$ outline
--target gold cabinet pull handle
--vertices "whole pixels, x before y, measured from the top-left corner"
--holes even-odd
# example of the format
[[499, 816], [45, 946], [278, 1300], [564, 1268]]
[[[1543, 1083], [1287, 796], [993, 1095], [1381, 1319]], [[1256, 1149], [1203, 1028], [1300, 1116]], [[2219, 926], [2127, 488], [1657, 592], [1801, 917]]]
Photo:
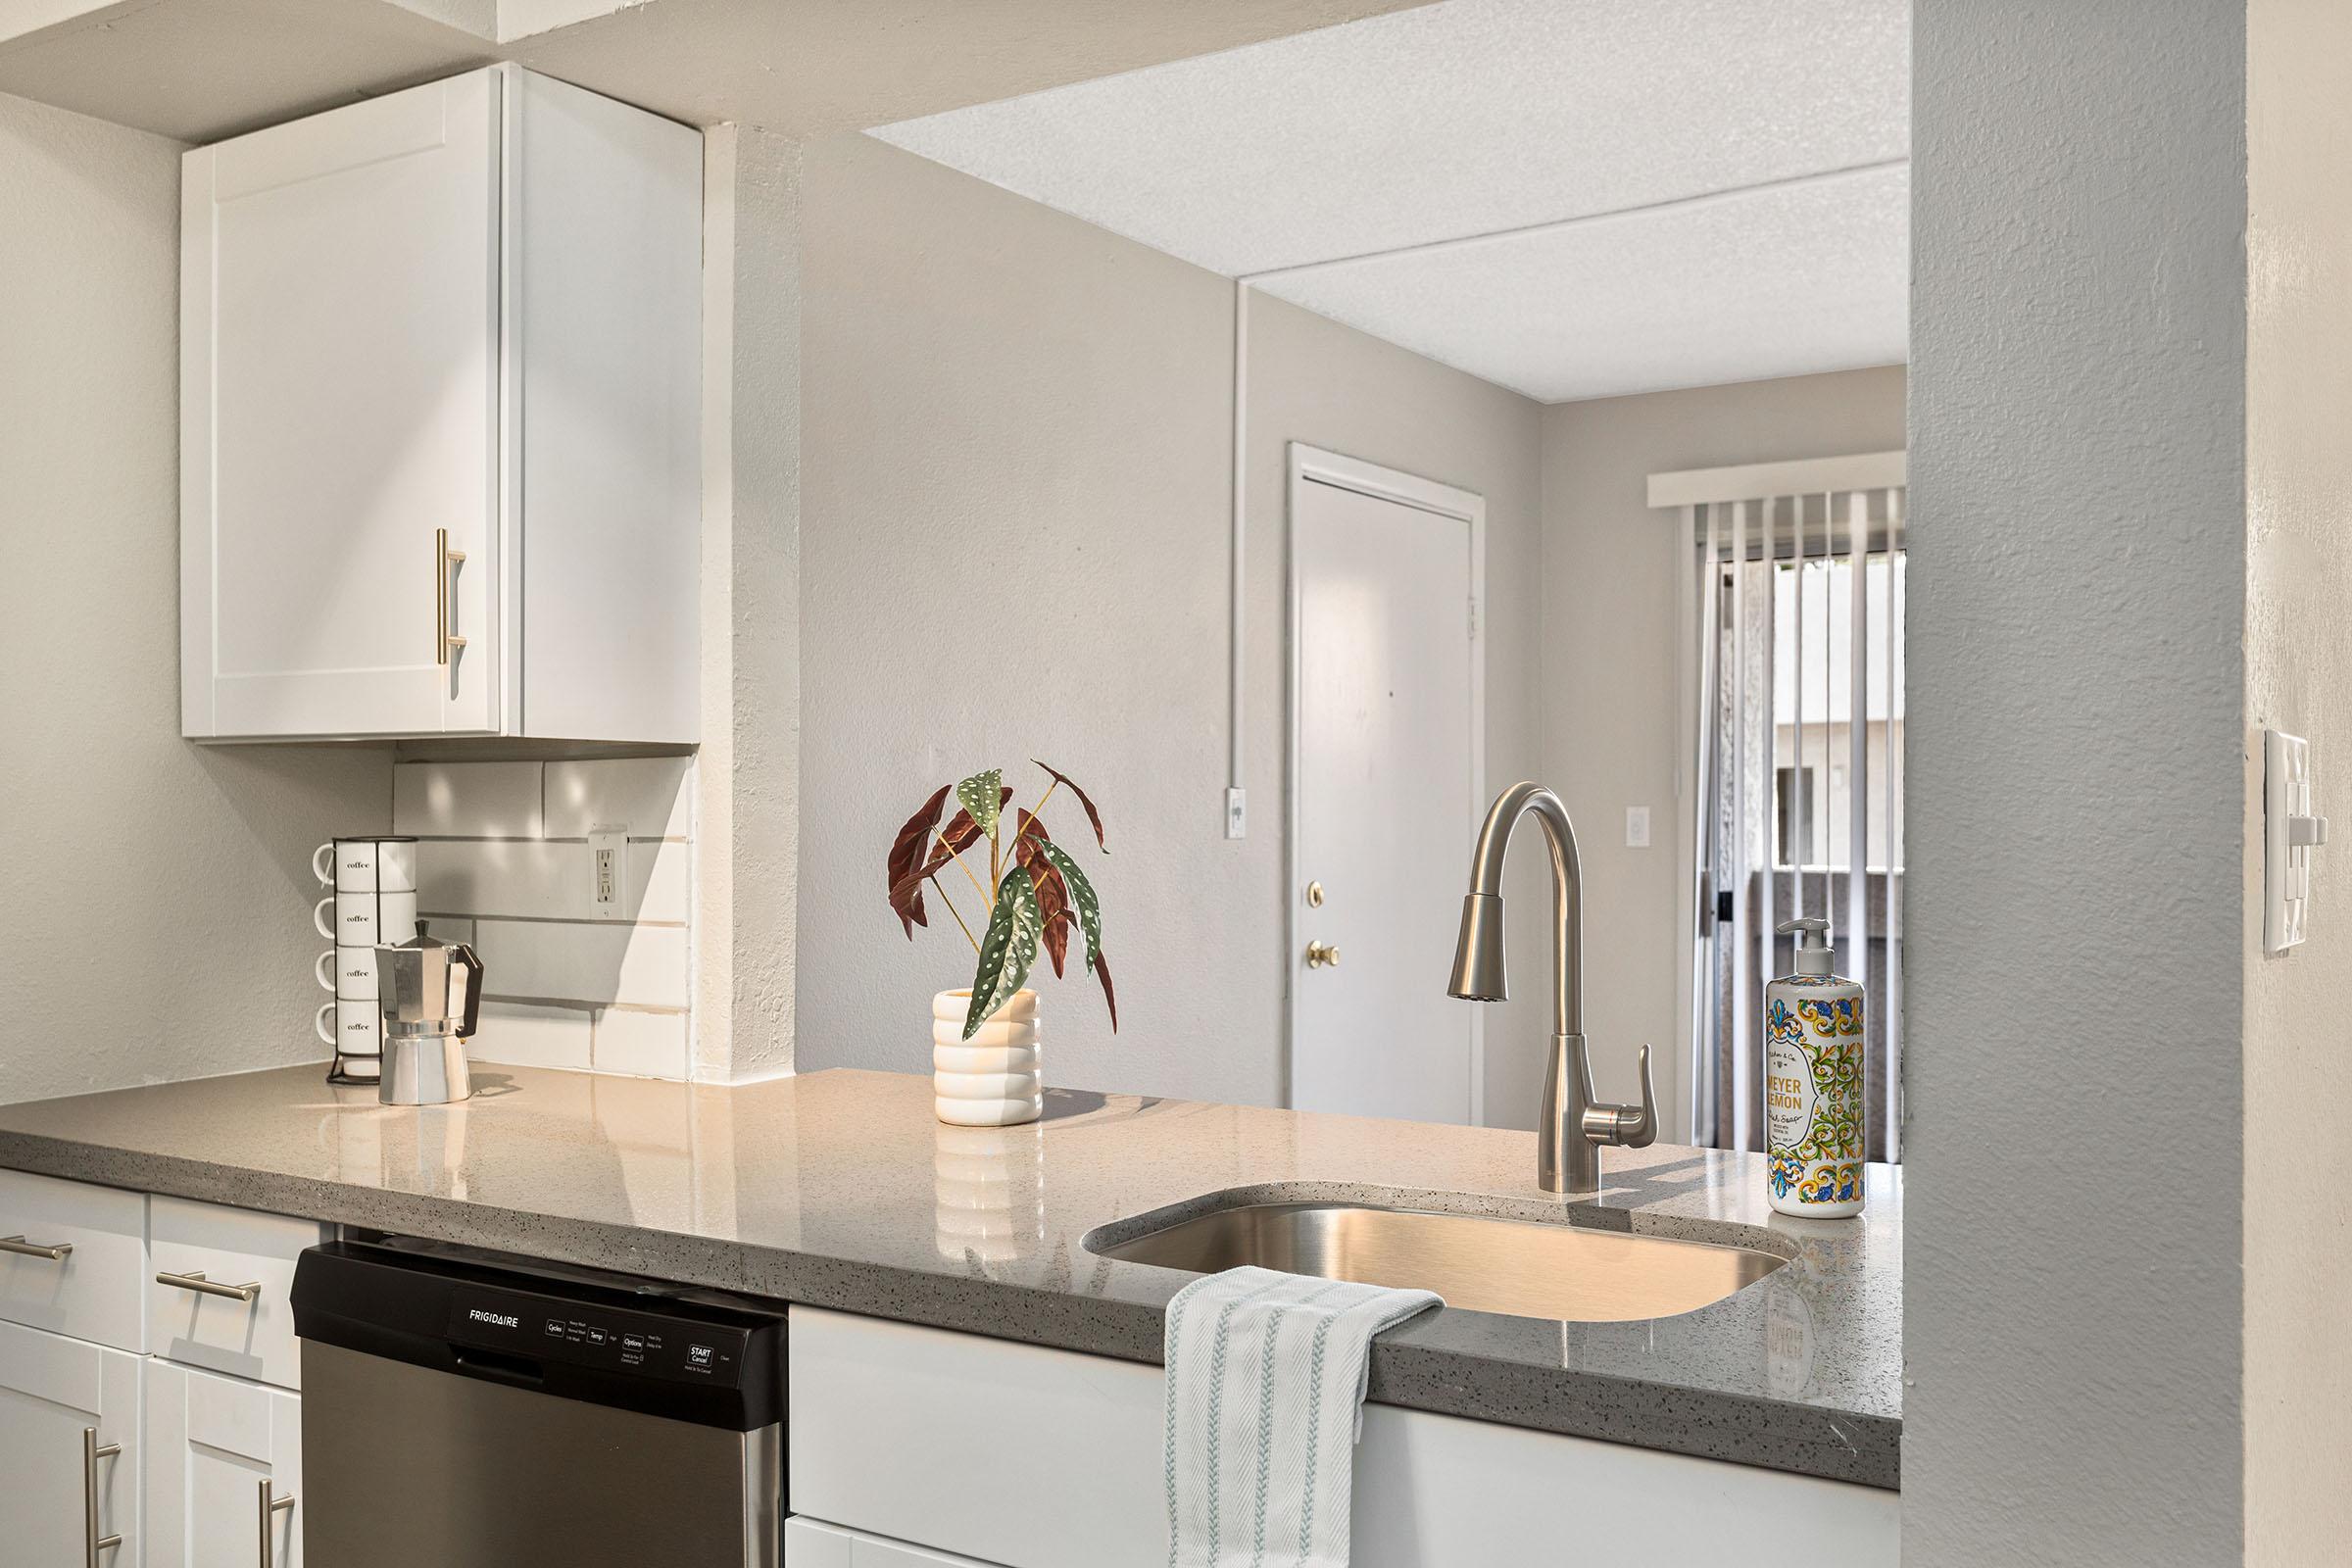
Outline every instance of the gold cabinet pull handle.
[[54, 1261], [62, 1261], [72, 1253], [74, 1247], [72, 1243], [44, 1244], [29, 1243], [24, 1234], [13, 1237], [0, 1239], [0, 1252]]
[[1340, 952], [1337, 946], [1315, 941], [1308, 944], [1305, 954], [1305, 961], [1309, 967], [1337, 966], [1340, 961]]
[[247, 1303], [254, 1301], [263, 1289], [259, 1282], [251, 1282], [241, 1285], [226, 1285], [209, 1281], [203, 1271], [192, 1271], [185, 1274], [159, 1272], [156, 1276], [156, 1283], [202, 1295], [232, 1299]]
[[274, 1514], [279, 1511], [291, 1511], [296, 1503], [295, 1495], [274, 1496], [271, 1479], [264, 1478], [258, 1483], [259, 1496], [259, 1568], [274, 1568]]
[[121, 1444], [98, 1445], [96, 1427], [84, 1427], [82, 1431], [82, 1470], [85, 1535], [85, 1568], [96, 1568], [99, 1551], [121, 1546], [122, 1539], [120, 1534], [99, 1535], [99, 1513], [97, 1480], [97, 1464], [100, 1459], [118, 1457], [122, 1451]]
[[466, 638], [452, 633], [452, 570], [467, 559], [466, 552], [449, 548], [447, 528], [437, 528], [436, 533], [434, 569], [436, 587], [436, 664], [446, 667], [454, 651], [466, 647]]

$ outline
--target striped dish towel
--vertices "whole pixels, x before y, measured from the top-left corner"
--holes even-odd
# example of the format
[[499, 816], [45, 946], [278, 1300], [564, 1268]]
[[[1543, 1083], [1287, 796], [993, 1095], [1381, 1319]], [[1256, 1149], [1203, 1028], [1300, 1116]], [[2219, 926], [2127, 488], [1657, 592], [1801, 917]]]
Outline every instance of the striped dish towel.
[[1373, 1337], [1442, 1300], [1428, 1291], [1397, 1290], [1243, 1267], [1195, 1281], [1170, 1300], [1165, 1321], [1166, 1391], [1163, 1465], [1170, 1531], [1169, 1568], [1344, 1568], [1349, 1559], [1352, 1448], [1359, 1432]]

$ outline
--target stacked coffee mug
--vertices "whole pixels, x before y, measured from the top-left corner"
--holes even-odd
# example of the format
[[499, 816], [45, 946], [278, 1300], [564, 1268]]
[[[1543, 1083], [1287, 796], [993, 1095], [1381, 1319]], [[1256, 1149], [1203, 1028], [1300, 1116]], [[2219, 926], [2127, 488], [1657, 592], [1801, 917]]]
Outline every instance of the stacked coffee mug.
[[378, 944], [398, 944], [414, 936], [416, 928], [416, 841], [409, 837], [337, 838], [314, 852], [314, 871], [327, 891], [314, 909], [315, 927], [333, 944], [315, 963], [315, 977], [334, 998], [318, 1008], [315, 1028], [334, 1052], [329, 1083], [375, 1083], [380, 1075], [381, 1053], [374, 950]]

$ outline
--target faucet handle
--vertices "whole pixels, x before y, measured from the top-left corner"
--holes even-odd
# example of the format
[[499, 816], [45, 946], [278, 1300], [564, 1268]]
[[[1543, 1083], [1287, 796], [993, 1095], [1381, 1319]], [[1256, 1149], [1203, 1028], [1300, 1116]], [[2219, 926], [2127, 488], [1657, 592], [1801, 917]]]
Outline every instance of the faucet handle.
[[1659, 1126], [1651, 1065], [1651, 1047], [1645, 1043], [1640, 1048], [1639, 1062], [1641, 1101], [1636, 1118], [1621, 1118], [1619, 1143], [1626, 1147], [1641, 1148], [1649, 1146], [1656, 1138]]
[[1595, 1103], [1588, 1105], [1583, 1118], [1583, 1133], [1592, 1143], [1619, 1147], [1643, 1148], [1655, 1141], [1659, 1126], [1651, 1064], [1651, 1048], [1645, 1044], [1640, 1050], [1641, 1104]]

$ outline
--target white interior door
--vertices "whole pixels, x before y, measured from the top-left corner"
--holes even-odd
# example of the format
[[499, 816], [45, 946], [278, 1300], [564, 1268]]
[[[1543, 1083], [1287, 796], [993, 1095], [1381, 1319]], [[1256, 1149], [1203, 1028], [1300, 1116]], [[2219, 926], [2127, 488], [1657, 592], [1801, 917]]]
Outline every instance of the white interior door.
[[[1478, 1114], [1477, 1009], [1446, 995], [1480, 783], [1483, 730], [1474, 595], [1483, 554], [1478, 497], [1295, 447], [1292, 492], [1294, 725], [1291, 1101], [1298, 1108], [1463, 1124]], [[1337, 949], [1337, 962], [1310, 963], [1309, 945]]]
[[[188, 732], [226, 735], [413, 733], [497, 727], [495, 609], [499, 287], [499, 81], [480, 71], [191, 152], [184, 168], [183, 572], [192, 624], [186, 628]], [[444, 578], [456, 601], [449, 627], [469, 645], [447, 666], [438, 661]], [[444, 568], [436, 544], [441, 529], [466, 564]]]

